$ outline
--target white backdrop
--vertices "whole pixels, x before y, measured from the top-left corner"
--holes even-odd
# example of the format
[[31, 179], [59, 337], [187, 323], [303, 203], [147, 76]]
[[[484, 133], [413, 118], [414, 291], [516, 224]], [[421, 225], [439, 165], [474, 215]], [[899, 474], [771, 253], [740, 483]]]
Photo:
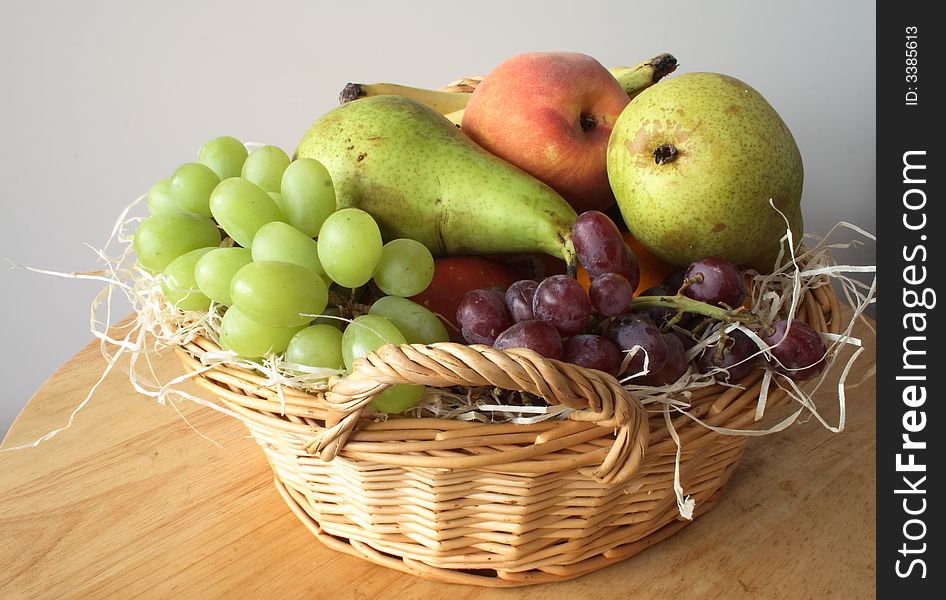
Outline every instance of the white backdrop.
[[[516, 2], [487, 0], [452, 5], [448, 2], [284, 2], [104, 1], [65, 2], [4, 0], [0, 6], [0, 191], [0, 259], [61, 272], [96, 268], [96, 256], [86, 245], [101, 247], [121, 209], [183, 162], [195, 160], [198, 146], [218, 134], [275, 144], [290, 152], [313, 119], [335, 106], [338, 93], [347, 81], [390, 81], [435, 88], [463, 75], [482, 74], [508, 56], [531, 50], [571, 50], [592, 55], [605, 65], [630, 65], [667, 50], [680, 59], [679, 71], [721, 71], [747, 81], [767, 98], [794, 132], [805, 162], [804, 208], [807, 231], [822, 232], [841, 219], [875, 230], [875, 15], [873, 3], [861, 0], [772, 2], [758, 1], [675, 2], [559, 1]], [[0, 314], [4, 336], [0, 365], [0, 436], [47, 376], [89, 341], [89, 305], [100, 284], [60, 279], [10, 267], [0, 269]], [[875, 262], [870, 244], [845, 255], [863, 264]]]

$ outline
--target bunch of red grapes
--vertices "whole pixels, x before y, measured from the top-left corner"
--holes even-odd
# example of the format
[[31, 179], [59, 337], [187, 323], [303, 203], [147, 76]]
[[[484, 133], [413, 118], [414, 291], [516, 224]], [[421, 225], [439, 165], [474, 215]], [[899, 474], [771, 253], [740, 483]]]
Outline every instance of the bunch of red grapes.
[[[471, 344], [487, 344], [499, 349], [527, 348], [547, 357], [602, 371], [621, 378], [630, 377], [634, 384], [660, 386], [674, 383], [688, 372], [687, 350], [693, 347], [708, 327], [723, 323], [675, 306], [637, 306], [632, 302], [641, 277], [637, 260], [613, 221], [602, 212], [590, 211], [580, 214], [573, 227], [572, 236], [578, 260], [590, 276], [588, 293], [574, 278], [560, 273], [538, 281], [526, 279], [513, 283], [508, 289], [476, 289], [463, 295], [456, 314], [464, 339]], [[733, 264], [708, 256], [670, 274], [662, 284], [641, 292], [640, 297], [657, 296], [672, 299], [684, 297], [738, 315], [746, 294], [744, 274]], [[824, 369], [826, 349], [818, 333], [801, 321], [780, 320], [756, 331], [761, 339], [771, 347], [774, 369], [800, 382], [815, 377]], [[753, 339], [738, 329], [725, 333], [721, 329], [720, 339], [704, 348], [693, 361], [697, 369], [722, 381], [739, 381], [758, 365], [760, 351]], [[686, 301], [691, 311], [696, 304]]]

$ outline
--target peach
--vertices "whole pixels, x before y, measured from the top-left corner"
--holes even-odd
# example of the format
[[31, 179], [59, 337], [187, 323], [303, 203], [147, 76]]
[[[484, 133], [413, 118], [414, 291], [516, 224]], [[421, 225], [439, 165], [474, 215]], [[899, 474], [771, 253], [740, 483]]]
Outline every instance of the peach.
[[615, 202], [607, 176], [607, 145], [613, 125], [630, 100], [626, 92], [605, 67], [592, 57], [577, 53], [534, 52], [515, 56], [504, 61], [489, 72], [472, 94], [463, 115], [461, 127], [473, 140], [492, 153], [515, 165], [553, 188], [579, 212], [592, 209], [604, 210]]

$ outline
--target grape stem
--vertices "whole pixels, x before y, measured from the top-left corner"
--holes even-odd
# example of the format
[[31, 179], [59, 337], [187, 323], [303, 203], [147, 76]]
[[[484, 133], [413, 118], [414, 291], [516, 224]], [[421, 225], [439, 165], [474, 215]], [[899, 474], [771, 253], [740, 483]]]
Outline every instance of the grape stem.
[[721, 365], [724, 359], [726, 345], [729, 337], [726, 333], [724, 324], [720, 324], [719, 329], [719, 342], [718, 340], [713, 362], [717, 365]]
[[358, 302], [356, 299], [361, 288], [357, 288], [349, 293], [343, 293], [336, 289], [332, 286], [329, 290], [329, 298], [328, 305], [338, 307], [342, 317], [351, 319], [368, 313], [371, 305]]
[[747, 323], [759, 323], [758, 317], [744, 312], [741, 307], [734, 310], [708, 304], [682, 295], [678, 294], [671, 296], [638, 296], [631, 301], [631, 309], [656, 307], [667, 308], [674, 308], [681, 312], [697, 314], [728, 323], [736, 322]]

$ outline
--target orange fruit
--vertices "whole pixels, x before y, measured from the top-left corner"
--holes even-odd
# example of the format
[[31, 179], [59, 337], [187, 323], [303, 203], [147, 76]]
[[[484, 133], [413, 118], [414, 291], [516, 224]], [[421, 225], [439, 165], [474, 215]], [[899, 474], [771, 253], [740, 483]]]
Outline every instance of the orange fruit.
[[[675, 268], [650, 251], [645, 247], [628, 232], [623, 232], [622, 236], [634, 253], [640, 268], [640, 282], [634, 294], [636, 296], [641, 292], [661, 283]], [[577, 270], [577, 281], [587, 292], [590, 286], [590, 279], [588, 273], [580, 264]]]
[[587, 294], [590, 287], [590, 279], [589, 275], [582, 265], [581, 267], [580, 263], [577, 268], [576, 277], [577, 281], [585, 291]]
[[635, 296], [639, 293], [659, 284], [676, 268], [665, 261], [642, 245], [630, 232], [624, 232], [621, 234], [636, 256], [640, 268], [641, 276], [640, 283], [635, 293]]

